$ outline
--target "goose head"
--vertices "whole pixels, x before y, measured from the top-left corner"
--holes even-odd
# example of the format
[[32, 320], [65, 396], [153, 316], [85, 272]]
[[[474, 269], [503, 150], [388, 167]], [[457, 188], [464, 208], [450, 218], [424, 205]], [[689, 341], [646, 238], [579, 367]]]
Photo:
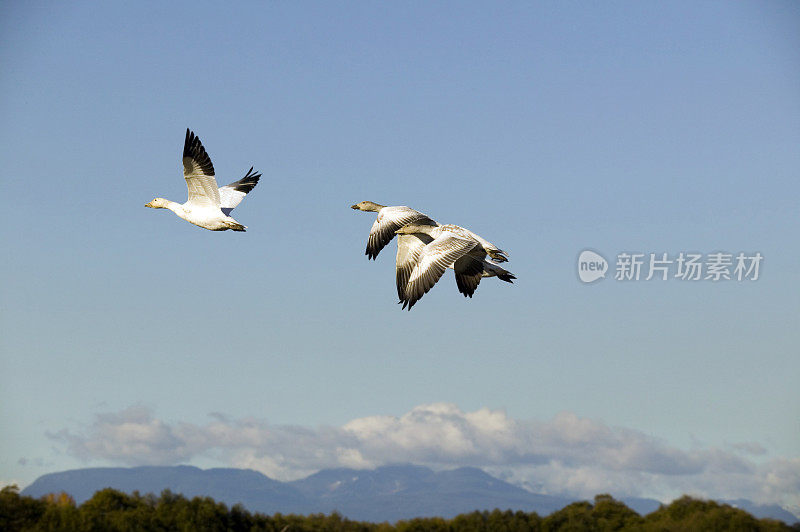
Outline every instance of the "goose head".
[[163, 198], [155, 198], [150, 202], [145, 205], [145, 207], [154, 208], [167, 208], [167, 206], [168, 200], [167, 200]]
[[412, 223], [404, 226], [395, 231], [395, 234], [400, 235], [421, 234], [430, 234], [432, 230], [437, 229], [433, 226], [429, 225]]
[[363, 201], [351, 206], [352, 209], [364, 211], [369, 212], [379, 212], [385, 206], [369, 201]]

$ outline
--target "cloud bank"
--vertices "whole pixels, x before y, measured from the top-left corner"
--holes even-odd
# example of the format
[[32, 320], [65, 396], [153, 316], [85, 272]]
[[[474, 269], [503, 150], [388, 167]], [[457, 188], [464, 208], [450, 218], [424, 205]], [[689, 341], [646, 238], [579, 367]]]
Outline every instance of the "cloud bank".
[[77, 432], [66, 429], [49, 436], [64, 445], [70, 454], [86, 461], [130, 465], [165, 465], [212, 459], [224, 466], [253, 469], [280, 480], [300, 478], [322, 469], [335, 467], [370, 468], [393, 463], [414, 463], [438, 469], [473, 466], [539, 493], [589, 497], [606, 491], [617, 496], [643, 496], [668, 500], [684, 493], [711, 498], [744, 498], [763, 503], [776, 503], [795, 508], [800, 507], [800, 457], [757, 462], [753, 458], [766, 452], [758, 443], [741, 443], [726, 449], [713, 448], [681, 450], [661, 440], [632, 429], [613, 427], [569, 413], [561, 413], [548, 421], [515, 420], [502, 411], [484, 408], [466, 413], [453, 404], [439, 403], [418, 406], [400, 417], [374, 416], [355, 419], [340, 427], [308, 427], [273, 425], [258, 419], [234, 419], [215, 413], [207, 424], [171, 423], [158, 419], [150, 407], [136, 406], [114, 413], [97, 414], [92, 424]]

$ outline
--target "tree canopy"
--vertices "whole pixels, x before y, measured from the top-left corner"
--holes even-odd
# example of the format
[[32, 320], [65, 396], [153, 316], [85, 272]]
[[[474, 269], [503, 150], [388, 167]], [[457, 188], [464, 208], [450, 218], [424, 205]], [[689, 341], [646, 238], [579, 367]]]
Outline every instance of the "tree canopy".
[[609, 495], [597, 495], [593, 502], [584, 501], [573, 503], [545, 517], [535, 513], [509, 510], [477, 511], [452, 518], [428, 517], [400, 521], [395, 524], [359, 522], [347, 519], [339, 514], [285, 515], [278, 513], [271, 516], [250, 512], [238, 504], [230, 508], [207, 497], [186, 498], [165, 489], [158, 497], [152, 494], [126, 493], [109, 488], [96, 492], [92, 498], [79, 505], [66, 493], [50, 494], [38, 499], [21, 495], [16, 485], [0, 489], [0, 531], [139, 532], [161, 531], [256, 532], [482, 532], [627, 531], [658, 532], [707, 530], [720, 531], [800, 531], [800, 524], [791, 527], [782, 522], [768, 519], [757, 519], [745, 511], [726, 505], [685, 496], [645, 516], [641, 516]]

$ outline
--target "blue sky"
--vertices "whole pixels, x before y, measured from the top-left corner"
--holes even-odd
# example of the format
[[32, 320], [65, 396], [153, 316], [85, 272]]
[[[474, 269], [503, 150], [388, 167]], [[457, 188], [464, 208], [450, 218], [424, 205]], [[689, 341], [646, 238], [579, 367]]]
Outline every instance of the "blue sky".
[[[166, 463], [251, 467], [283, 479], [337, 464], [371, 466], [400, 459], [442, 467], [476, 465], [542, 491], [592, 495], [613, 480], [605, 492], [661, 497], [687, 492], [709, 496], [744, 496], [800, 509], [800, 442], [798, 248], [800, 197], [800, 7], [794, 2], [428, 3], [149, 3], [123, 4], [6, 2], [0, 8], [0, 153], [7, 206], [0, 215], [3, 242], [0, 365], [0, 481], [27, 485], [42, 473], [90, 465]], [[514, 285], [485, 280], [472, 300], [462, 298], [448, 275], [409, 313], [396, 306], [392, 245], [372, 263], [362, 253], [374, 217], [348, 208], [360, 200], [414, 207], [443, 222], [466, 226], [510, 252]], [[584, 286], [576, 275], [577, 255], [590, 247], [613, 263], [618, 253], [760, 252], [764, 258], [757, 282], [603, 281]], [[143, 205], [156, 196], [185, 201], [180, 156], [186, 126], [201, 137], [222, 183], [238, 179], [252, 165], [265, 175], [235, 214], [248, 233], [208, 232]], [[585, 464], [576, 449], [604, 458]]]

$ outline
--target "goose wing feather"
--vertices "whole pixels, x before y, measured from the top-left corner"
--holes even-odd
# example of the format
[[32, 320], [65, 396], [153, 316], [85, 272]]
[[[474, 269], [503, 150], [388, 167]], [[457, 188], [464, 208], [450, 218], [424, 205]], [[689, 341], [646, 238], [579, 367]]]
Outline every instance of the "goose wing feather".
[[394, 237], [396, 231], [404, 226], [412, 223], [416, 223], [436, 226], [438, 224], [426, 215], [408, 207], [402, 206], [396, 207], [385, 207], [381, 209], [376, 220], [371, 228], [365, 253], [369, 259], [375, 259], [379, 253]]
[[429, 243], [433, 241], [433, 238], [426, 234], [421, 233], [417, 234], [407, 234], [397, 235], [396, 277], [396, 284], [399, 301], [401, 302], [405, 301], [406, 286], [413, 270], [417, 263], [424, 247]]
[[418, 260], [411, 273], [405, 289], [404, 307], [408, 306], [409, 311], [417, 301], [434, 286], [441, 277], [446, 269], [461, 257], [480, 244], [474, 240], [461, 238], [449, 233], [444, 233], [425, 246], [421, 251]]
[[220, 197], [213, 165], [199, 138], [187, 128], [183, 156], [184, 175], [188, 189], [188, 203], [201, 207], [220, 207]]
[[484, 272], [484, 260], [473, 255], [472, 252], [461, 257], [455, 261], [454, 266], [455, 277], [458, 289], [465, 297], [472, 297], [479, 284]]
[[226, 216], [229, 216], [232, 210], [239, 205], [246, 195], [257, 185], [262, 174], [254, 171], [252, 166], [243, 178], [227, 185], [219, 188], [220, 204], [221, 209]]

